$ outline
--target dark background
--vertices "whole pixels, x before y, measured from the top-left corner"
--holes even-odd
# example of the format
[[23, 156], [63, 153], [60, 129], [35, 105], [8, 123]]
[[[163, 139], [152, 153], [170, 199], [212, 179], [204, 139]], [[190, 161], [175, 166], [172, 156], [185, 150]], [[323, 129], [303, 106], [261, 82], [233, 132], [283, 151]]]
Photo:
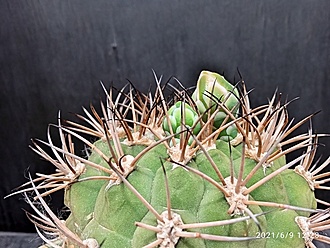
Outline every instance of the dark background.
[[[34, 232], [34, 228], [29, 222], [21, 208], [29, 209], [20, 196], [2, 200], [15, 187], [27, 181], [27, 167], [32, 174], [36, 172], [53, 172], [53, 167], [42, 161], [28, 147], [31, 137], [46, 139], [47, 123], [56, 123], [59, 109], [64, 118], [74, 119], [69, 112], [82, 113], [82, 106], [88, 107], [91, 102], [97, 105], [103, 96], [100, 81], [109, 87], [112, 83], [119, 87], [124, 85], [128, 79], [144, 92], [154, 83], [152, 69], [166, 81], [170, 76], [175, 76], [186, 86], [194, 85], [201, 70], [206, 69], [224, 73], [230, 82], [238, 78], [237, 67], [251, 90], [255, 89], [250, 96], [253, 106], [267, 102], [277, 87], [289, 100], [299, 96], [300, 100], [289, 105], [290, 118], [295, 118], [296, 122], [311, 113], [322, 110], [314, 119], [313, 126], [318, 133], [329, 133], [330, 109], [330, 0], [241, 1], [225, 0], [164, 1], [76, 0], [46, 1], [0, 0], [0, 110], [1, 125], [0, 138], [0, 193], [0, 231], [15, 231]], [[322, 162], [330, 155], [330, 138], [325, 138], [320, 141], [327, 146], [320, 148], [319, 155], [323, 154]], [[60, 211], [61, 194], [53, 196], [53, 210]], [[323, 199], [329, 198], [329, 194], [318, 194]], [[308, 124], [300, 131], [307, 132]]]

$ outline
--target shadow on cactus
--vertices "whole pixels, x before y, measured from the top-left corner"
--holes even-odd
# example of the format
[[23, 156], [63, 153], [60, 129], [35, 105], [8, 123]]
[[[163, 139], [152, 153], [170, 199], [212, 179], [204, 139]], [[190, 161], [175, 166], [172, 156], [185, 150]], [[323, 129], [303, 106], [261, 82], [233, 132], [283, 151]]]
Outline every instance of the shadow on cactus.
[[[87, 125], [58, 118], [58, 125], [49, 125], [47, 141], [34, 139], [32, 149], [57, 168], [53, 175], [37, 174], [37, 178], [24, 185], [13, 194], [24, 193], [35, 214], [27, 213], [28, 218], [34, 223], [37, 231], [45, 243], [44, 247], [178, 247], [314, 247], [314, 239], [330, 245], [330, 238], [322, 233], [330, 226], [329, 209], [317, 210], [317, 203], [330, 207], [329, 203], [315, 198], [314, 191], [330, 189], [325, 185], [329, 180], [330, 173], [321, 172], [329, 164], [330, 158], [321, 165], [314, 159], [320, 135], [313, 134], [311, 127], [306, 134], [288, 138], [293, 131], [311, 119], [311, 115], [294, 125], [289, 119], [287, 111], [287, 102], [281, 103], [280, 94], [275, 93], [267, 104], [254, 108], [250, 107], [249, 96], [243, 79], [234, 86], [223, 77], [215, 73], [204, 71], [200, 74], [194, 93], [186, 89], [177, 81], [178, 87], [169, 84], [161, 85], [161, 78], [156, 77], [156, 90], [145, 95], [129, 85], [117, 92], [113, 87], [109, 92], [102, 86], [106, 94], [106, 102], [101, 104], [100, 114], [92, 107], [90, 112], [84, 108], [85, 116], [76, 115]], [[65, 190], [64, 202], [70, 211], [69, 217], [62, 221], [52, 212], [42, 198], [59, 190]], [[83, 142], [89, 151], [87, 157], [76, 155], [73, 140]], [[61, 142], [60, 147], [53, 144], [51, 132], [57, 128]], [[302, 155], [291, 161], [286, 161], [286, 154], [300, 149]], [[51, 148], [53, 155], [47, 154], [44, 147]], [[28, 198], [26, 192], [34, 192], [34, 198]], [[170, 97], [164, 95], [167, 90], [171, 91]]]

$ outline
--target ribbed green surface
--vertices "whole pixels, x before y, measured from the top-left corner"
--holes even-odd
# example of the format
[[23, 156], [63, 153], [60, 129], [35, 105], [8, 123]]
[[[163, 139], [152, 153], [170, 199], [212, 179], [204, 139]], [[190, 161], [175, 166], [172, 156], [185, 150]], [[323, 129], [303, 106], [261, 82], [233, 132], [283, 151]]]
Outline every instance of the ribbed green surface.
[[[96, 238], [103, 248], [118, 247], [142, 247], [156, 240], [156, 233], [136, 226], [135, 221], [157, 226], [156, 218], [123, 183], [111, 187], [107, 190], [108, 181], [102, 180], [90, 180], [73, 184], [66, 192], [65, 202], [72, 212], [66, 223], [68, 227], [83, 239], [90, 238]], [[138, 162], [135, 169], [127, 178], [128, 180], [151, 205], [160, 213], [166, 210], [166, 194], [163, 169], [161, 165], [163, 161], [170, 189], [172, 211], [180, 214], [184, 223], [195, 223], [229, 219], [234, 218], [227, 213], [229, 206], [223, 195], [216, 187], [199, 176], [180, 167], [174, 169], [171, 163], [166, 161], [168, 156], [164, 145], [158, 145], [143, 156]], [[290, 247], [304, 247], [304, 241], [298, 236], [299, 229], [293, 219], [299, 214], [292, 210], [277, 210], [258, 217], [263, 232], [270, 232], [273, 236], [281, 232], [285, 234], [292, 232], [294, 237], [272, 238], [262, 239], [246, 242], [219, 242], [200, 239], [181, 238], [176, 247]], [[315, 198], [304, 179], [291, 170], [287, 170], [251, 192], [250, 200], [274, 202], [308, 208], [315, 208]], [[231, 153], [226, 142], [218, 140], [217, 149], [208, 151], [224, 177], [229, 176], [230, 168], [230, 156], [232, 157], [236, 178], [241, 161], [241, 146], [231, 148]], [[245, 237], [246, 236], [256, 236], [258, 232], [257, 225], [251, 220], [230, 225], [189, 230], [185, 230], [216, 235]], [[204, 153], [199, 153], [188, 165], [219, 181]], [[123, 145], [124, 153], [135, 156], [144, 149], [143, 145], [130, 147]], [[248, 183], [247, 187], [265, 177], [264, 173], [261, 167]], [[246, 176], [257, 163], [250, 159], [245, 159], [244, 174]], [[80, 178], [105, 174], [88, 166], [86, 171]], [[279, 158], [271, 167], [266, 169], [266, 175], [285, 163], [285, 158]], [[94, 151], [90, 156], [89, 160], [110, 168]], [[269, 210], [272, 208], [253, 205], [248, 207], [254, 214]], [[96, 141], [96, 146], [109, 156], [108, 146], [106, 142]]]

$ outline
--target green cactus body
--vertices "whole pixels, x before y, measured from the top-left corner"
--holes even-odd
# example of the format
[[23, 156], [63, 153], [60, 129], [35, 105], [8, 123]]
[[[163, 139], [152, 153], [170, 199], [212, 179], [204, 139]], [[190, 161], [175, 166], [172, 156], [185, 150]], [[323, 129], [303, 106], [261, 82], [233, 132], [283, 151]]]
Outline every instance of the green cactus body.
[[[310, 215], [317, 212], [314, 191], [319, 185], [310, 169], [314, 157], [317, 142], [311, 132], [288, 141], [284, 140], [301, 122], [289, 130], [286, 108], [275, 102], [275, 96], [267, 105], [251, 110], [245, 88], [241, 89], [245, 96], [239, 98], [238, 91], [219, 74], [203, 71], [199, 78], [196, 90], [192, 96], [175, 97], [167, 107], [160, 86], [155, 93], [155, 98], [130, 91], [118, 105], [121, 94], [114, 101], [107, 92], [107, 108], [101, 104], [103, 118], [93, 110], [94, 117], [85, 110], [88, 118], [80, 117], [93, 127], [86, 127], [73, 122], [66, 122], [67, 126], [58, 125], [62, 146], [56, 147], [48, 134], [48, 142], [41, 142], [54, 152], [56, 159], [52, 159], [36, 142], [33, 149], [56, 166], [59, 172], [46, 178], [43, 183], [35, 185], [38, 180], [31, 181], [31, 188], [21, 192], [33, 190], [48, 216], [37, 210], [39, 217], [28, 214], [48, 247], [82, 247], [86, 248], [163, 247], [206, 247], [241, 247], [286, 248], [312, 246], [312, 240], [320, 238], [309, 223], [315, 221]], [[70, 211], [69, 217], [63, 223], [51, 213], [42, 197], [52, 192], [65, 188], [64, 202]], [[74, 154], [72, 136], [83, 142], [92, 150], [87, 159]], [[286, 153], [306, 147], [306, 151], [299, 157], [290, 162], [286, 162]], [[93, 144], [78, 133], [90, 134], [98, 139]], [[293, 148], [284, 149], [283, 145], [293, 144]], [[127, 120], [127, 112], [133, 116], [132, 121]], [[319, 171], [330, 163], [330, 158], [321, 167]], [[45, 188], [46, 192], [41, 195], [37, 191]], [[241, 113], [243, 118], [239, 117], [239, 104]], [[321, 174], [318, 179], [328, 175]], [[40, 228], [45, 230], [44, 237]]]
[[[103, 243], [103, 247], [143, 247], [156, 240], [155, 232], [135, 226], [135, 222], [139, 221], [154, 226], [158, 221], [139, 200], [122, 184], [112, 186], [107, 190], [107, 181], [95, 181], [91, 180], [72, 185], [66, 192], [66, 203], [72, 212], [67, 222], [69, 228], [83, 238], [92, 237], [97, 239], [99, 243]], [[213, 185], [183, 168], [173, 168], [171, 163], [165, 162], [168, 158], [165, 146], [161, 144], [151, 150], [140, 159], [134, 170], [127, 179], [160, 214], [166, 210], [166, 194], [164, 184], [164, 174], [162, 168], [163, 162], [169, 182], [172, 208], [174, 212], [180, 214], [183, 223], [199, 223], [236, 218], [227, 213], [228, 203], [223, 194]], [[262, 230], [268, 231], [260, 231], [252, 219], [237, 223], [231, 226], [222, 226], [207, 228], [187, 229], [190, 231], [215, 235], [244, 237], [259, 235], [287, 235], [287, 238], [268, 238], [249, 241], [231, 242], [222, 242], [221, 247], [304, 247], [304, 241], [298, 238], [299, 229], [293, 220], [299, 214], [295, 210], [277, 210], [264, 216], [258, 217]], [[315, 208], [315, 198], [306, 181], [289, 169], [284, 175], [278, 175], [251, 193], [250, 198], [262, 201], [298, 205], [305, 208]], [[209, 154], [225, 177], [229, 176], [230, 153], [228, 143], [219, 140], [217, 146], [222, 148], [210, 150]], [[209, 162], [203, 153], [198, 153], [196, 157], [186, 165], [202, 172], [219, 181]], [[219, 243], [217, 241], [187, 238], [181, 238], [175, 247], [218, 247]], [[241, 146], [232, 148], [233, 161], [236, 175], [238, 173], [241, 157]], [[135, 156], [143, 150], [144, 146], [128, 147], [123, 145], [126, 154]], [[252, 205], [248, 207], [254, 215], [271, 209], [268, 207]], [[250, 159], [246, 159], [244, 172], [246, 176], [257, 163]], [[86, 172], [80, 177], [100, 176], [100, 171], [87, 167]], [[105, 141], [97, 141], [95, 145], [106, 154], [110, 153]], [[265, 177], [261, 168], [247, 186], [251, 185]], [[98, 154], [92, 153], [89, 159], [93, 162], [107, 165]], [[278, 166], [274, 166], [267, 170], [267, 174], [271, 173]], [[279, 168], [283, 162], [282, 158], [277, 160]], [[287, 177], [289, 177], [289, 186], [285, 182]], [[284, 218], [289, 224], [283, 225]], [[300, 194], [302, 190], [306, 195]], [[293, 189], [295, 186], [299, 191]]]

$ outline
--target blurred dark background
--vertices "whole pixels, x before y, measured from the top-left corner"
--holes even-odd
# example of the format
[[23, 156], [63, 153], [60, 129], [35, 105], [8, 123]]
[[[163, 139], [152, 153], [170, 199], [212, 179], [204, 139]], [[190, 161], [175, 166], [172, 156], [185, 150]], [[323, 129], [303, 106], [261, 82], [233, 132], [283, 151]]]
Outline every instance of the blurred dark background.
[[[64, 118], [75, 119], [70, 113], [83, 113], [81, 107], [88, 107], [90, 103], [97, 105], [103, 96], [100, 80], [108, 87], [112, 84], [121, 88], [129, 79], [144, 93], [154, 82], [152, 69], [166, 80], [172, 76], [177, 77], [186, 87], [194, 85], [201, 70], [206, 69], [223, 73], [231, 83], [238, 78], [237, 67], [249, 88], [254, 90], [250, 96], [253, 107], [267, 102], [277, 88], [287, 99], [300, 98], [289, 106], [290, 118], [295, 118], [296, 122], [311, 113], [322, 110], [313, 120], [313, 126], [317, 133], [329, 133], [330, 109], [330, 0], [252, 1], [218, 0], [190, 1], [154, 1], [86, 0], [38, 1], [0, 0], [0, 116], [1, 120], [0, 149], [1, 182], [0, 187], [0, 231], [35, 232], [34, 228], [27, 219], [22, 208], [29, 209], [21, 195], [2, 200], [15, 187], [27, 181], [27, 172], [53, 172], [53, 167], [40, 159], [28, 147], [34, 137], [46, 139], [47, 124], [57, 122], [58, 109]], [[327, 146], [319, 148], [319, 155], [323, 154], [322, 162], [330, 155], [330, 138], [322, 138], [320, 142]], [[55, 194], [51, 200], [54, 211], [61, 211], [61, 194]], [[330, 194], [318, 193], [320, 198], [329, 199]], [[305, 125], [299, 132], [306, 132], [309, 125]]]

